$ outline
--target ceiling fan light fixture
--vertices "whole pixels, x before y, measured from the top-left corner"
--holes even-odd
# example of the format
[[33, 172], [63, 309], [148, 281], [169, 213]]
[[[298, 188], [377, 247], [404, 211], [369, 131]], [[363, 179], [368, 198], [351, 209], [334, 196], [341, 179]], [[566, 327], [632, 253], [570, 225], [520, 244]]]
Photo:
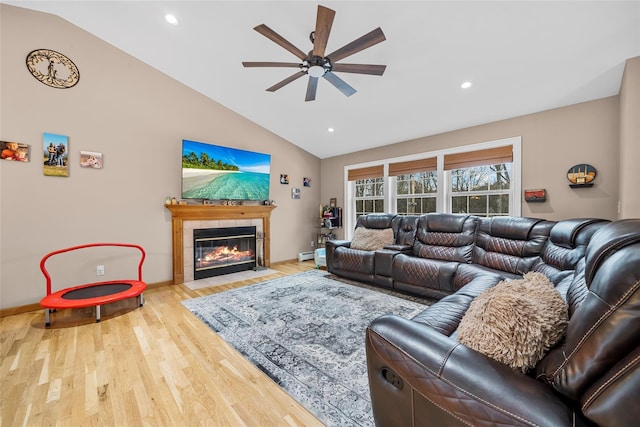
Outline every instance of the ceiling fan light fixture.
[[325, 68], [319, 65], [313, 65], [308, 68], [307, 73], [312, 77], [318, 78], [323, 76], [325, 73]]

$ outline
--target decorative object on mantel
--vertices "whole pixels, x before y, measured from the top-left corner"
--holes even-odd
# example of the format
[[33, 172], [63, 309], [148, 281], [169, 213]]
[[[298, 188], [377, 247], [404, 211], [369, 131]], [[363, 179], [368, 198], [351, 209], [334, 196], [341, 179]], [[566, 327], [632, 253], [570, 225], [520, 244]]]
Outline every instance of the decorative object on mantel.
[[78, 83], [80, 77], [78, 68], [73, 61], [63, 54], [53, 50], [47, 49], [37, 49], [30, 52], [26, 58], [26, 65], [32, 76], [42, 83], [50, 87], [64, 89], [73, 87]]
[[524, 191], [525, 199], [526, 202], [542, 202], [546, 201], [546, 190], [544, 189], [533, 189], [531, 190], [526, 190]]
[[593, 186], [593, 181], [596, 176], [596, 169], [592, 166], [588, 164], [580, 164], [574, 166], [568, 170], [567, 175], [568, 180], [571, 182], [570, 187], [573, 188], [584, 188]]

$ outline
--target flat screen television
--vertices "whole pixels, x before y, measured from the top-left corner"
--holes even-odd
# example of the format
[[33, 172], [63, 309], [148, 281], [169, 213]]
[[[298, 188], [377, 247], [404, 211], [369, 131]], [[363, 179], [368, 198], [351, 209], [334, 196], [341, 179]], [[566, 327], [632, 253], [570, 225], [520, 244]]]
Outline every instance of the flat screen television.
[[195, 141], [182, 140], [182, 178], [181, 195], [183, 199], [236, 200], [269, 200], [270, 169], [270, 155], [228, 147], [219, 146]]

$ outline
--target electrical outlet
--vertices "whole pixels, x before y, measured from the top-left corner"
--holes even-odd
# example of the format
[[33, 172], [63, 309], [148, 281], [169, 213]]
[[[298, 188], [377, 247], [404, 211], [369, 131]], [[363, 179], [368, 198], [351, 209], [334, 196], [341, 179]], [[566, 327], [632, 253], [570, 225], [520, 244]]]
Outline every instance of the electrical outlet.
[[99, 276], [101, 276], [105, 274], [104, 269], [104, 265], [98, 265], [96, 269], [96, 274]]

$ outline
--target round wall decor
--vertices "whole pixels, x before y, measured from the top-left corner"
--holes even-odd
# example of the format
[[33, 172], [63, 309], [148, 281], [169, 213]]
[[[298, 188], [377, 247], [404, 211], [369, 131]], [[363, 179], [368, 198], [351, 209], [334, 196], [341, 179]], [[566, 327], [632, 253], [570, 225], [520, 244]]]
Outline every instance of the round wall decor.
[[80, 77], [78, 68], [73, 61], [63, 54], [49, 49], [37, 49], [29, 53], [26, 58], [26, 64], [29, 71], [37, 80], [46, 85], [51, 87], [64, 89], [74, 87], [78, 82]]
[[596, 169], [592, 166], [588, 164], [579, 164], [581, 165], [576, 165], [569, 169], [567, 173], [567, 179], [571, 182], [570, 186], [573, 188], [591, 186], [593, 185], [592, 181], [596, 178]]

